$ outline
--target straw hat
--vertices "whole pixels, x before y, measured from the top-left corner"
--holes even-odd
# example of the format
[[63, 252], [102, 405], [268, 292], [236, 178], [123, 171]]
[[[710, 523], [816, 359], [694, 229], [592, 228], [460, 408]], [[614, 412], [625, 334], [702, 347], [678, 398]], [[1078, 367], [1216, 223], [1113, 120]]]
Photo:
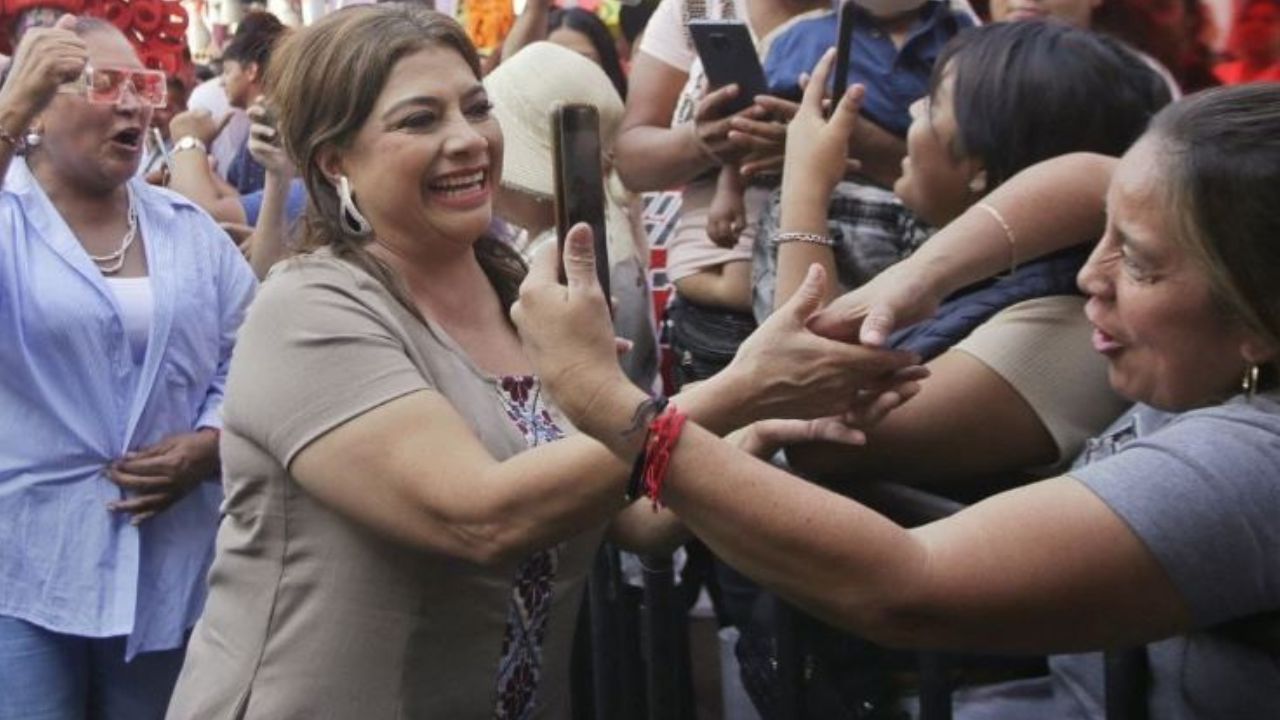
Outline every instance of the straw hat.
[[611, 265], [637, 255], [634, 226], [628, 213], [631, 196], [611, 167], [613, 144], [621, 122], [624, 105], [611, 81], [596, 63], [573, 51], [550, 42], [537, 42], [527, 46], [503, 62], [483, 80], [504, 136], [503, 186], [545, 198], [554, 197], [554, 148], [551, 131], [551, 112], [558, 104], [591, 104], [598, 109], [601, 148], [604, 159], [606, 225]]
[[537, 42], [527, 46], [503, 62], [483, 80], [504, 136], [503, 184], [527, 192], [549, 197], [554, 194], [553, 159], [550, 114], [555, 105], [575, 103], [595, 105], [599, 113], [602, 150], [608, 156], [623, 113], [623, 104], [607, 75], [597, 64], [573, 51], [550, 42]]

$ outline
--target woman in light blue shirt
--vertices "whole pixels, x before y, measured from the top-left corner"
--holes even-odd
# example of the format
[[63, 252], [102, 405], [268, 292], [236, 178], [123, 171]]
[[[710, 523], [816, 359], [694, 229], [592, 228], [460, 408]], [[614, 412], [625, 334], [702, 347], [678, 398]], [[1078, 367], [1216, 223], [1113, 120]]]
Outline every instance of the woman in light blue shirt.
[[223, 385], [237, 327], [256, 287], [252, 273], [234, 246], [209, 217], [182, 197], [134, 178], [153, 108], [164, 104], [164, 74], [145, 70], [126, 38], [104, 21], [66, 16], [54, 28], [30, 30], [19, 46], [0, 98], [0, 412], [0, 718], [145, 718], [162, 716], [181, 664], [186, 635], [202, 610], [220, 499], [218, 445]]

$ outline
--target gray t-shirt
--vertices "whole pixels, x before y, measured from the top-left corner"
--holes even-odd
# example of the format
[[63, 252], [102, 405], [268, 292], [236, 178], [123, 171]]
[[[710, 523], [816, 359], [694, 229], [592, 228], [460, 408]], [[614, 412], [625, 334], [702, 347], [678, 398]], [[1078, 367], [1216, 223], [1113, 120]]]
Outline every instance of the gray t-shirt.
[[[1176, 720], [1219, 720], [1225, 718], [1280, 718], [1280, 658], [1254, 648], [1239, 638], [1249, 633], [1229, 621], [1280, 609], [1280, 405], [1275, 397], [1259, 396], [1250, 401], [1238, 397], [1221, 405], [1174, 415], [1138, 405], [1087, 446], [1072, 473], [1122, 517], [1156, 557], [1190, 607], [1196, 631], [1148, 645], [1151, 679], [1149, 706], [1152, 718]], [[1051, 657], [1049, 678], [978, 689], [958, 696], [956, 718], [964, 720], [1041, 718], [1101, 720], [1105, 715], [1102, 653]]]

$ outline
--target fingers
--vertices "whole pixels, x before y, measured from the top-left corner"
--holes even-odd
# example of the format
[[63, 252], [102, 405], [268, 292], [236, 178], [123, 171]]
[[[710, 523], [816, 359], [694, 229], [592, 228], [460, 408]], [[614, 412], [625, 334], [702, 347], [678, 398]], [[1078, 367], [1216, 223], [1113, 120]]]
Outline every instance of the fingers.
[[816, 263], [811, 265], [801, 285], [788, 301], [780, 309], [786, 316], [791, 317], [802, 323], [817, 310], [825, 293], [826, 283], [826, 271]]
[[889, 336], [893, 332], [895, 323], [894, 311], [889, 306], [879, 305], [871, 308], [862, 322], [858, 335], [859, 341], [869, 347], [884, 347], [888, 341]]
[[776, 142], [785, 142], [786, 136], [786, 125], [781, 122], [756, 120], [749, 117], [739, 115], [731, 118], [730, 123], [732, 130], [759, 138]]
[[785, 140], [780, 140], [761, 137], [752, 133], [748, 133], [730, 129], [727, 134], [727, 139], [740, 151], [745, 151], [749, 153], [763, 154], [767, 152], [779, 153], [784, 151]]
[[173, 474], [177, 469], [176, 458], [167, 455], [150, 455], [128, 456], [116, 462], [113, 467], [123, 472], [136, 475], [151, 476], [167, 476]]
[[595, 258], [593, 236], [590, 226], [585, 223], [578, 223], [569, 230], [565, 240], [563, 262], [567, 284], [571, 291], [599, 289], [599, 284], [595, 272]]
[[762, 173], [781, 172], [784, 165], [785, 159], [785, 155], [781, 155], [757, 160], [753, 160], [745, 163], [740, 167], [739, 171], [746, 179]]
[[801, 107], [820, 114], [822, 108], [821, 104], [826, 90], [827, 80], [835, 59], [835, 48], [829, 48], [818, 61], [814, 68], [812, 76], [805, 84]]
[[108, 469], [107, 474], [113, 483], [127, 490], [144, 493], [165, 492], [174, 486], [173, 478], [167, 476], [145, 476], [123, 471], [117, 466]]
[[168, 507], [172, 502], [171, 496], [164, 494], [149, 494], [134, 497], [108, 504], [108, 509], [114, 512], [127, 513], [134, 515], [130, 519], [130, 523], [135, 526]]
[[250, 137], [261, 141], [268, 144], [274, 143], [278, 131], [273, 126], [256, 122], [252, 122], [250, 128]]
[[630, 353], [634, 346], [634, 342], [628, 339], [620, 337], [615, 337], [615, 351], [618, 357], [621, 358]]
[[69, 31], [74, 29], [77, 19], [75, 15], [69, 13], [61, 15], [54, 26], [55, 28]]
[[809, 440], [817, 442], [828, 442], [858, 446], [866, 444], [866, 433], [861, 429], [838, 418], [826, 418], [810, 422], [810, 433]]
[[800, 108], [799, 103], [768, 95], [760, 95], [754, 98], [756, 104], [766, 110], [774, 120], [784, 123], [793, 118]]
[[695, 121], [704, 121], [718, 118], [722, 116], [721, 107], [738, 95], [739, 91], [737, 84], [729, 84], [706, 94], [698, 104], [695, 114]]
[[866, 93], [865, 87], [861, 84], [855, 84], [847, 89], [837, 106], [829, 122], [840, 136], [846, 138], [852, 135], [857, 123], [860, 107]]
[[[837, 298], [819, 312], [806, 320], [806, 327], [817, 335], [833, 340], [847, 342], [858, 342], [861, 324], [865, 321], [868, 308], [861, 298], [866, 297], [860, 289]], [[872, 347], [882, 347], [884, 342]]]

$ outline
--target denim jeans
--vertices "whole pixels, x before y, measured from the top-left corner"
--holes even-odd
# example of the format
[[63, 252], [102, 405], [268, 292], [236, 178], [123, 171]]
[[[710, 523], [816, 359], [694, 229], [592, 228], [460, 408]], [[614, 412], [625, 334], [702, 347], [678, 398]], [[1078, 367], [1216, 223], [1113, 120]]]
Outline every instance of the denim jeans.
[[757, 326], [752, 314], [694, 304], [677, 296], [668, 309], [667, 314], [670, 330], [669, 341], [676, 360], [675, 373], [678, 387], [690, 382], [708, 378], [723, 369], [733, 358], [739, 346]]
[[125, 663], [125, 637], [89, 638], [53, 632], [16, 618], [0, 616], [0, 720], [162, 720], [183, 662], [186, 648], [141, 654]]

